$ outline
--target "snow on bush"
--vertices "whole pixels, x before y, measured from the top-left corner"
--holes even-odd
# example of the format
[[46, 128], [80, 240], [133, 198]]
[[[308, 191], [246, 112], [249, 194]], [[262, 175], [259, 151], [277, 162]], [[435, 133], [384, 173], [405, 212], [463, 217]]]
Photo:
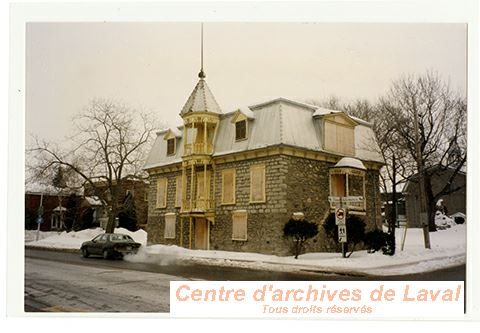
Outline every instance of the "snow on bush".
[[439, 211], [437, 211], [435, 215], [435, 224], [437, 228], [437, 229], [441, 230], [449, 228], [456, 225], [456, 224], [453, 219], [447, 216], [441, 212]]

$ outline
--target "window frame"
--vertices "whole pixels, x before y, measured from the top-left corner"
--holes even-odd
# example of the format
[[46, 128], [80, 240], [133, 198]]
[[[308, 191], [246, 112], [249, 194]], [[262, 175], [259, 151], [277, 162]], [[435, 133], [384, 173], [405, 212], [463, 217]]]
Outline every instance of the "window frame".
[[[175, 155], [176, 151], [176, 138], [174, 137], [170, 138], [169, 137], [166, 141], [167, 145], [167, 149], [166, 153], [168, 157], [169, 156]], [[173, 142], [173, 151], [169, 153], [169, 142]]]
[[[243, 119], [239, 119], [236, 121], [235, 122], [235, 142], [243, 141], [248, 139], [248, 122], [247, 118]], [[244, 122], [245, 126], [245, 130], [244, 131], [245, 133], [243, 138], [238, 138], [237, 135], [238, 129], [237, 127], [240, 122]]]

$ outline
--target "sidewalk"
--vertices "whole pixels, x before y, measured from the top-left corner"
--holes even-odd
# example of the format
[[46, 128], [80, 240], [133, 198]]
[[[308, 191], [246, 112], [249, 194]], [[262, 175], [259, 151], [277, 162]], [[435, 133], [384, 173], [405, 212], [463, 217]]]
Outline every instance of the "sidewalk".
[[[326, 273], [350, 275], [368, 275], [383, 276], [422, 273], [465, 264], [465, 225], [457, 225], [451, 228], [430, 234], [433, 249], [424, 249], [422, 229], [409, 229], [407, 235], [404, 251], [400, 251], [403, 229], [397, 230], [397, 250], [395, 256], [387, 256], [380, 253], [374, 253], [370, 254], [365, 251], [354, 252], [350, 258], [342, 258], [340, 253], [309, 253], [301, 255], [297, 261], [293, 256], [285, 257], [252, 253], [220, 251], [191, 250], [175, 246], [157, 245], [145, 246], [147, 236], [145, 232], [141, 230], [133, 233], [123, 229], [115, 232], [130, 234], [137, 241], [144, 244], [138, 254], [124, 257], [128, 261], [153, 263], [163, 265], [174, 262], [192, 263], [277, 271], [312, 271]], [[26, 242], [26, 246], [32, 248], [43, 248], [53, 250], [75, 251], [79, 249], [82, 242], [91, 239], [97, 234], [102, 233], [101, 229], [79, 231], [75, 233], [57, 233], [49, 235], [38, 241]]]

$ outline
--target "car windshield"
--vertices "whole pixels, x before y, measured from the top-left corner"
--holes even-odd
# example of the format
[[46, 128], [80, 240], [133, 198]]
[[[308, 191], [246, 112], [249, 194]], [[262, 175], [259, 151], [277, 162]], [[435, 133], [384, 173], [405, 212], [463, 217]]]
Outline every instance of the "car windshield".
[[118, 235], [114, 234], [112, 236], [111, 234], [110, 240], [113, 242], [132, 241], [133, 240], [130, 236], [126, 235]]

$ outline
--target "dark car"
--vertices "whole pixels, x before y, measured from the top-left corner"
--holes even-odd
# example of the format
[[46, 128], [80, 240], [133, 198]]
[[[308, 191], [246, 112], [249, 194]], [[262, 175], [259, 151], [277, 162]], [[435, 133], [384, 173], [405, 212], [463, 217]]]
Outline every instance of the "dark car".
[[133, 254], [137, 252], [141, 244], [134, 241], [129, 235], [110, 233], [106, 233], [97, 236], [90, 241], [84, 242], [81, 247], [82, 256], [86, 258], [92, 255], [100, 255], [107, 259], [117, 257], [121, 258], [126, 254]]

